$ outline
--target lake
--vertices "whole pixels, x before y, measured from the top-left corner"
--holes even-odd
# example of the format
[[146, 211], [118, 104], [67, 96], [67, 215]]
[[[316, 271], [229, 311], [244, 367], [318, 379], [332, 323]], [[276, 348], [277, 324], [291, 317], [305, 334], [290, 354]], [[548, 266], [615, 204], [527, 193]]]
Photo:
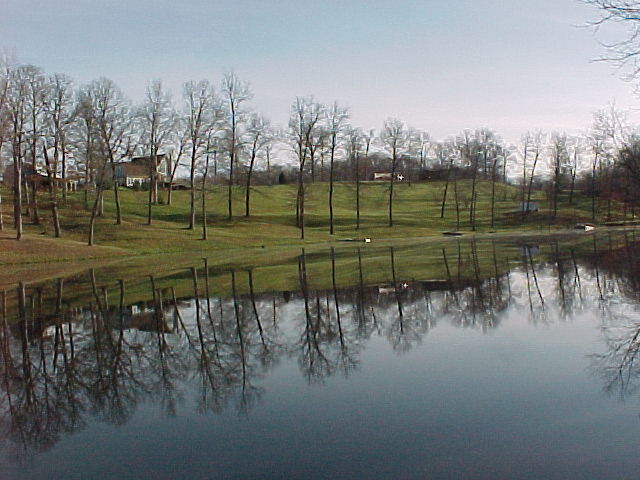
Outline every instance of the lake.
[[204, 258], [181, 258], [181, 266], [165, 270], [149, 262], [135, 268], [99, 268], [44, 282], [18, 284], [1, 292], [0, 405], [0, 477], [19, 479], [319, 478], [416, 479], [428, 478], [637, 479], [640, 462], [640, 240], [634, 232], [607, 232], [559, 238], [523, 238], [502, 241], [457, 239], [403, 246], [346, 246], [297, 252], [257, 265], [209, 265]]

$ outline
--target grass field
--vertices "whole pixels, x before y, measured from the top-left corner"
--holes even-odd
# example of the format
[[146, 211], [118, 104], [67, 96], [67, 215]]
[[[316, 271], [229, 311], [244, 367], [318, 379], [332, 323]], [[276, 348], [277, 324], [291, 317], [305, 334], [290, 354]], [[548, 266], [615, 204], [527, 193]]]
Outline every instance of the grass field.
[[[329, 291], [335, 283], [337, 289], [360, 285], [389, 285], [403, 283], [458, 281], [470, 285], [486, 279], [501, 276], [527, 259], [525, 245], [536, 246], [535, 263], [567, 262], [599, 252], [620, 248], [635, 240], [635, 232], [610, 230], [603, 234], [555, 233], [551, 235], [473, 236], [450, 238], [433, 237], [411, 242], [384, 241], [366, 245], [347, 243], [329, 249], [325, 244], [304, 248], [304, 259], [308, 288], [318, 291]], [[293, 292], [300, 291], [299, 264], [303, 250], [299, 248], [258, 249], [247, 255], [243, 249], [227, 250], [228, 255], [206, 254], [205, 258], [195, 255], [159, 255], [128, 258], [92, 269], [81, 263], [64, 264], [63, 269], [56, 272], [53, 265], [40, 265], [41, 270], [32, 276], [23, 277], [24, 272], [0, 278], [0, 292], [6, 292], [9, 309], [16, 304], [15, 288], [18, 281], [24, 282], [30, 294], [38, 294], [38, 303], [50, 310], [55, 307], [58, 285], [63, 286], [65, 305], [81, 307], [96, 300], [96, 293], [105, 305], [117, 306], [122, 292], [127, 302], [148, 302], [158, 290], [169, 300], [173, 290], [178, 298], [187, 298], [194, 295], [192, 271], [196, 270], [200, 293], [207, 287], [209, 296], [229, 297], [234, 292], [240, 295], [249, 294], [251, 286], [254, 294]]]
[[[453, 188], [450, 184], [444, 218], [439, 218], [444, 182], [404, 183], [396, 185], [394, 200], [394, 227], [388, 227], [388, 184], [365, 182], [361, 188], [360, 230], [356, 230], [355, 185], [337, 182], [334, 195], [335, 235], [329, 235], [328, 206], [328, 183], [318, 183], [308, 186], [305, 213], [305, 241], [300, 240], [300, 230], [295, 227], [295, 185], [285, 185], [252, 187], [251, 217], [244, 217], [244, 188], [236, 187], [234, 191], [234, 219], [227, 220], [227, 187], [213, 186], [207, 192], [208, 216], [208, 240], [202, 240], [201, 225], [187, 231], [190, 191], [174, 191], [172, 205], [166, 205], [166, 192], [160, 192], [162, 203], [153, 206], [153, 224], [148, 226], [146, 219], [148, 192], [120, 189], [123, 225], [115, 225], [115, 208], [112, 191], [106, 192], [104, 215], [97, 220], [95, 235], [96, 246], [86, 247], [89, 213], [85, 205], [83, 192], [70, 194], [66, 202], [60, 205], [63, 239], [53, 238], [49, 211], [46, 207], [46, 194], [40, 193], [41, 224], [35, 225], [25, 216], [25, 236], [22, 242], [12, 241], [10, 194], [2, 191], [5, 230], [0, 235], [0, 265], [37, 264], [56, 261], [104, 260], [130, 256], [161, 254], [203, 254], [223, 260], [229, 256], [278, 255], [281, 248], [320, 245], [351, 238], [369, 237], [375, 243], [385, 240], [440, 236], [445, 231], [472, 232], [469, 217], [470, 181], [462, 181], [458, 183], [460, 223], [457, 229]], [[491, 182], [479, 182], [475, 233], [548, 231], [572, 226], [576, 222], [590, 220], [591, 199], [575, 194], [573, 204], [569, 205], [565, 194], [557, 217], [551, 220], [543, 192], [535, 192], [532, 200], [540, 205], [541, 211], [530, 215], [523, 224], [517, 212], [521, 193], [514, 187], [497, 184], [494, 223], [491, 227]]]

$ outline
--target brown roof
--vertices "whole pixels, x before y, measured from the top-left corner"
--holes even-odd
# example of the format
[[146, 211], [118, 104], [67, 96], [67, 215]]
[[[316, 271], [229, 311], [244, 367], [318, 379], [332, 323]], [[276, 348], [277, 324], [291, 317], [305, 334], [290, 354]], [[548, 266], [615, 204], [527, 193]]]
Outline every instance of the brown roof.
[[149, 177], [149, 169], [147, 165], [135, 163], [125, 163], [121, 165], [124, 167], [125, 177]]
[[[150, 162], [151, 156], [140, 156], [136, 157], [132, 157], [131, 159], [131, 163], [142, 164], [146, 165]], [[164, 152], [163, 154], [157, 154], [156, 157], [156, 162], [159, 164], [165, 156]]]

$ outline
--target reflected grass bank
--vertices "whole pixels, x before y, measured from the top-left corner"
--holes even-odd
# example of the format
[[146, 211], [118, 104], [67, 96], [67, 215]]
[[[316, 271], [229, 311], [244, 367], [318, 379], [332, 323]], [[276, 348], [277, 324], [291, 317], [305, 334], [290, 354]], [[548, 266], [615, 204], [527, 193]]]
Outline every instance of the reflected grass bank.
[[[466, 469], [481, 464], [497, 475], [512, 473], [508, 458], [523, 458], [533, 450], [546, 458], [546, 466], [531, 464], [532, 478], [566, 467], [589, 468], [603, 456], [617, 463], [617, 472], [625, 475], [631, 465], [618, 439], [627, 439], [632, 446], [639, 436], [637, 400], [621, 406], [615, 396], [633, 399], [637, 384], [638, 325], [634, 314], [640, 303], [640, 245], [634, 234], [584, 236], [567, 242], [521, 243], [456, 239], [434, 244], [297, 251], [297, 255], [259, 264], [213, 264], [199, 257], [165, 272], [151, 264], [141, 271], [91, 269], [75, 276], [32, 284], [20, 283], [0, 293], [1, 318], [0, 427], [2, 433], [1, 460], [17, 478], [43, 478], [48, 473], [73, 472], [71, 479], [96, 475], [95, 448], [115, 456], [143, 423], [145, 443], [129, 447], [138, 459], [148, 458], [150, 447], [176, 460], [190, 442], [209, 441], [216, 455], [188, 453], [193, 463], [185, 472], [198, 479], [212, 475], [203, 465], [215, 465], [231, 477], [264, 474], [259, 465], [269, 461], [273, 472], [283, 475], [293, 472], [287, 450], [295, 454], [300, 466], [313, 464], [312, 457], [297, 447], [315, 434], [325, 438], [327, 424], [335, 437], [318, 454], [328, 463], [327, 476], [337, 473], [329, 460], [345, 454], [355, 461], [342, 463], [353, 475], [397, 471], [390, 459], [377, 457], [371, 442], [386, 441], [392, 453], [402, 453], [415, 471], [439, 474], [448, 445], [469, 442], [479, 445], [489, 436], [506, 456], [480, 447], [484, 457], [449, 453], [449, 461]], [[585, 427], [601, 446], [597, 459], [586, 454]], [[255, 461], [241, 462], [237, 457], [245, 448], [263, 445]], [[560, 460], [543, 446], [553, 444], [575, 449]], [[135, 466], [125, 461], [131, 471], [142, 476], [154, 466], [142, 460]], [[173, 438], [175, 451], [167, 451], [159, 437]], [[541, 443], [508, 442], [504, 431], [519, 438]], [[376, 426], [383, 422], [390, 428], [385, 441]], [[401, 448], [408, 443], [419, 447], [420, 453]], [[117, 465], [105, 477], [123, 475]], [[110, 436], [94, 435], [108, 425]], [[595, 417], [607, 420], [602, 425], [589, 423]], [[86, 460], [75, 464], [76, 453]], [[613, 444], [602, 443], [608, 434]], [[85, 433], [96, 437], [87, 443]]]

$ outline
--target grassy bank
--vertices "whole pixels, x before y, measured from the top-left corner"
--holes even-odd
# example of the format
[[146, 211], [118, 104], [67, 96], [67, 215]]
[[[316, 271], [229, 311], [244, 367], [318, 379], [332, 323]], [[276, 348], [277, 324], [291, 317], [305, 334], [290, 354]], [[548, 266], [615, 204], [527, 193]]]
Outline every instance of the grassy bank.
[[[338, 289], [408, 284], [438, 289], [478, 285], [487, 279], [503, 277], [508, 271], [528, 263], [532, 269], [548, 264], [564, 265], [564, 269], [574, 270], [576, 259], [597, 258], [592, 264], [607, 267], [607, 261], [598, 257], [635, 244], [637, 237], [635, 231], [610, 231], [598, 234], [569, 234], [506, 236], [478, 236], [458, 238], [426, 238], [417, 243], [401, 242], [393, 246], [342, 244], [333, 248], [319, 245], [304, 249], [304, 256], [301, 248], [276, 249], [276, 255], [265, 249], [250, 255], [241, 255], [242, 250], [228, 251], [229, 255], [207, 255], [206, 259], [191, 255], [147, 256], [144, 262], [133, 258], [96, 268], [80, 268], [74, 273], [63, 272], [45, 279], [34, 277], [22, 278], [28, 295], [34, 296], [36, 302], [27, 302], [39, 312], [54, 311], [58, 302], [58, 293], [62, 291], [66, 307], [82, 307], [95, 302], [116, 308], [122, 300], [128, 303], [149, 302], [160, 295], [169, 302], [174, 294], [179, 298], [189, 298], [197, 295], [192, 278], [195, 271], [199, 295], [227, 298], [233, 295], [280, 295], [301, 290], [300, 268], [303, 261], [308, 288], [329, 296], [334, 286]], [[16, 319], [16, 284], [0, 277], [0, 290], [5, 296], [11, 319]]]
[[[459, 222], [456, 213], [453, 188], [450, 184], [444, 218], [440, 218], [444, 182], [406, 183], [397, 185], [394, 200], [394, 227], [388, 227], [388, 185], [384, 183], [364, 183], [361, 189], [360, 229], [356, 230], [355, 188], [353, 184], [337, 183], [334, 196], [335, 235], [329, 235], [328, 202], [328, 184], [322, 183], [310, 184], [306, 201], [305, 240], [300, 240], [300, 230], [295, 227], [295, 185], [285, 185], [257, 187], [252, 188], [251, 216], [244, 217], [244, 188], [235, 187], [233, 203], [234, 215], [232, 221], [227, 218], [227, 187], [212, 187], [207, 191], [208, 217], [208, 240], [202, 240], [201, 224], [188, 231], [189, 191], [173, 192], [172, 205], [166, 205], [166, 192], [161, 192], [161, 204], [153, 206], [153, 223], [147, 226], [147, 192], [120, 189], [123, 225], [115, 225], [115, 207], [112, 191], [106, 192], [103, 216], [97, 220], [95, 235], [97, 246], [86, 247], [89, 212], [82, 192], [69, 194], [66, 202], [61, 202], [60, 213], [63, 239], [53, 238], [49, 211], [46, 207], [46, 196], [41, 193], [40, 206], [41, 223], [36, 225], [25, 216], [25, 239], [20, 242], [10, 241], [14, 234], [11, 226], [9, 192], [3, 192], [5, 229], [1, 237], [0, 264], [13, 266], [57, 261], [106, 260], [143, 255], [185, 253], [227, 256], [231, 250], [243, 248], [248, 256], [252, 250], [268, 248], [276, 255], [279, 248], [325, 244], [351, 238], [370, 237], [373, 241], [440, 236], [445, 231], [473, 232], [469, 219], [470, 181], [458, 182]], [[540, 211], [532, 214], [523, 222], [517, 212], [521, 193], [512, 186], [497, 185], [492, 226], [491, 203], [491, 182], [481, 182], [478, 187], [476, 224], [475, 233], [549, 231], [568, 227], [577, 222], [591, 220], [590, 199], [578, 194], [570, 205], [565, 194], [556, 218], [551, 218], [543, 193], [535, 192], [532, 200], [540, 204]], [[622, 213], [614, 209], [614, 218], [621, 219]]]

